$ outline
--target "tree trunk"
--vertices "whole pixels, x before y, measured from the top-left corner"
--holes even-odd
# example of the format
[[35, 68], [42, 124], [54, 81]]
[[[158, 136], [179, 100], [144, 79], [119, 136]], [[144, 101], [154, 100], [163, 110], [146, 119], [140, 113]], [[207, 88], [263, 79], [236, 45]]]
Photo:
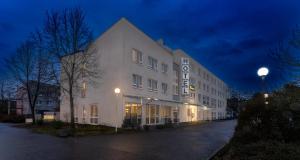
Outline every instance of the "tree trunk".
[[75, 128], [74, 113], [74, 101], [72, 88], [71, 86], [70, 93], [70, 104], [71, 118], [71, 128], [73, 132]]
[[34, 107], [31, 107], [32, 121], [33, 126], [35, 124], [36, 124], [35, 111]]

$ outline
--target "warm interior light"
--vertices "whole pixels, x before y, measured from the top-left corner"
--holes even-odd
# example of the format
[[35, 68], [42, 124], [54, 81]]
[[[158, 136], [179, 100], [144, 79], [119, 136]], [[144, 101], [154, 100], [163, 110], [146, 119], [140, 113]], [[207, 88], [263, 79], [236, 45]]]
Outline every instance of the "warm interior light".
[[270, 96], [267, 94], [268, 93], [264, 94], [264, 98], [268, 98]]
[[51, 114], [47, 115], [44, 115], [43, 119], [46, 120], [54, 120], [55, 119], [54, 115], [49, 115]]
[[121, 93], [120, 92], [120, 88], [115, 88], [114, 92], [117, 94]]
[[268, 68], [264, 67], [260, 67], [262, 68], [259, 68], [257, 72], [258, 76], [261, 76], [259, 77], [264, 76], [268, 75], [269, 71]]

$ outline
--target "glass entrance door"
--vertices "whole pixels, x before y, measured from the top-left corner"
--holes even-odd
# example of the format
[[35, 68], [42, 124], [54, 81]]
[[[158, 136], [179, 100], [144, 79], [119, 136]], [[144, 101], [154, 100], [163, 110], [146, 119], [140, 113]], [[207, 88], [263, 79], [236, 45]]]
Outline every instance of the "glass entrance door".
[[142, 114], [142, 109], [141, 104], [133, 103], [126, 103], [125, 106], [125, 116], [123, 124], [123, 127], [135, 127], [140, 126], [141, 122]]

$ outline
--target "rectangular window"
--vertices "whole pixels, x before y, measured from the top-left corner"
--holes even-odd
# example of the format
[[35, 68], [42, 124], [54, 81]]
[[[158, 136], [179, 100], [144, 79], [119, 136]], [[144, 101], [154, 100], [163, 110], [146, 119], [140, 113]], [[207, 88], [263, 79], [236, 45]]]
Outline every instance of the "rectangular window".
[[86, 97], [87, 86], [86, 82], [83, 82], [82, 85], [81, 93], [81, 97], [84, 98]]
[[201, 102], [201, 94], [198, 94], [198, 102]]
[[168, 88], [166, 83], [162, 83], [162, 92], [163, 94], [167, 94], [167, 88]]
[[195, 93], [190, 93], [190, 98], [194, 100], [195, 98]]
[[98, 122], [98, 109], [97, 105], [94, 104], [90, 106], [90, 123], [93, 124], [97, 124]]
[[201, 81], [198, 81], [198, 89], [201, 90]]
[[179, 89], [178, 85], [173, 85], [173, 94], [175, 95], [179, 95]]
[[212, 112], [212, 119], [215, 120], [216, 120], [216, 112]]
[[76, 106], [74, 106], [74, 119], [75, 123], [78, 123], [78, 107]]
[[159, 105], [151, 105], [147, 104], [146, 107], [146, 124], [156, 124], [160, 122], [159, 120], [161, 118], [159, 117], [160, 115]]
[[133, 79], [133, 86], [137, 88], [142, 88], [142, 76], [135, 74], [132, 75]]
[[201, 76], [201, 70], [202, 69], [198, 68], [198, 76]]
[[216, 108], [216, 99], [212, 98], [211, 99], [211, 106], [214, 108]]
[[138, 64], [142, 64], [143, 60], [143, 56], [142, 52], [135, 49], [132, 49], [132, 60], [133, 62]]
[[157, 85], [157, 81], [152, 79], [148, 79], [148, 87], [149, 91], [157, 91], [158, 86]]
[[166, 74], [168, 70], [168, 65], [164, 63], [162, 63], [162, 73]]
[[205, 105], [209, 105], [209, 97], [204, 95], [203, 96], [203, 104]]
[[150, 56], [148, 56], [148, 68], [153, 70], [157, 71], [157, 59], [154, 58]]

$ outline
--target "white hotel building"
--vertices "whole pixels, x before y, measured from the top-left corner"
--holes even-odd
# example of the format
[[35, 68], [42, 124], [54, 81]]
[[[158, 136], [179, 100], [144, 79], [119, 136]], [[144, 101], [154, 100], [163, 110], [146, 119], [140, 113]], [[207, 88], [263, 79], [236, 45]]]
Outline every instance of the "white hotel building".
[[[95, 124], [121, 127], [125, 124], [152, 125], [162, 124], [170, 122], [186, 122], [208, 120], [221, 119], [225, 118], [228, 93], [228, 89], [226, 84], [203, 66], [193, 59], [180, 49], [172, 50], [164, 45], [162, 41], [154, 41], [144, 33], [129, 22], [126, 19], [122, 18], [97, 39], [92, 46], [100, 56], [98, 62], [103, 74], [99, 82], [99, 86], [95, 87], [88, 84], [83, 84], [84, 96], [78, 95], [75, 99], [75, 121], [78, 123]], [[70, 121], [70, 108], [68, 104], [68, 98], [62, 93], [60, 113], [60, 119], [64, 121]], [[183, 72], [184, 66], [181, 62], [187, 57], [187, 72]], [[115, 95], [114, 88], [120, 88], [120, 93]]]

